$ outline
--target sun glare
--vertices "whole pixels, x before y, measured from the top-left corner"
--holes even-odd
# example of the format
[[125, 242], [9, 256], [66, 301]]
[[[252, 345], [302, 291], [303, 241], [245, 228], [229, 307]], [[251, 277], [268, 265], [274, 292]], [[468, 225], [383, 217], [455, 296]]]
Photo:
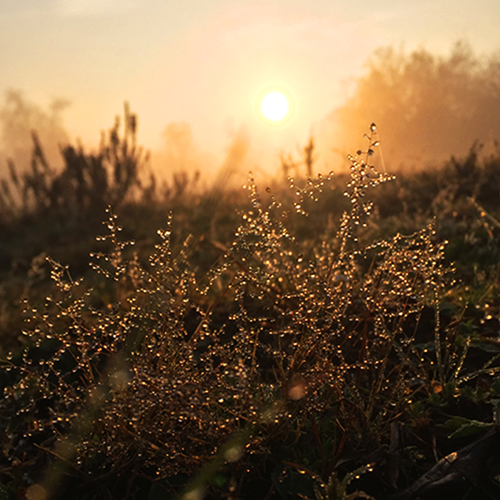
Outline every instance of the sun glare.
[[289, 111], [289, 102], [286, 96], [282, 93], [278, 91], [273, 91], [268, 93], [262, 98], [261, 105], [261, 110], [265, 118], [271, 121], [276, 122], [280, 121], [286, 117]]

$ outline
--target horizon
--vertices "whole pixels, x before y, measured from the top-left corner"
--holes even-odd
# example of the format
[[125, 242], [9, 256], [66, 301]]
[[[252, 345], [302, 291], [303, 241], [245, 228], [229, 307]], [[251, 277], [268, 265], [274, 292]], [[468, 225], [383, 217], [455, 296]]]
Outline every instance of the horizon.
[[[500, 37], [496, 30], [500, 16], [500, 3], [493, 0], [442, 2], [402, 2], [395, 6], [386, 0], [377, 3], [341, 1], [334, 6], [325, 0], [264, 3], [222, 0], [201, 3], [191, 0], [180, 5], [165, 5], [157, 0], [117, 2], [113, 0], [103, 2], [75, 0], [25, 0], [4, 6], [0, 15], [0, 41], [3, 72], [0, 78], [0, 94], [4, 96], [9, 89], [19, 90], [27, 101], [47, 112], [57, 99], [70, 104], [60, 111], [61, 125], [67, 132], [70, 144], [79, 141], [91, 149], [98, 144], [101, 131], [109, 130], [126, 101], [139, 118], [138, 141], [160, 158], [168, 153], [168, 143], [177, 140], [179, 132], [189, 142], [190, 159], [218, 169], [235, 140], [244, 140], [247, 144], [245, 167], [271, 171], [278, 166], [280, 154], [296, 154], [322, 127], [326, 117], [345, 102], [365, 67], [366, 62], [378, 47], [402, 47], [408, 52], [422, 47], [436, 54], [448, 55], [457, 41], [464, 39], [478, 56], [491, 54], [500, 49]], [[264, 122], [256, 111], [259, 97], [267, 89], [284, 89], [291, 97], [294, 113], [278, 127]]]

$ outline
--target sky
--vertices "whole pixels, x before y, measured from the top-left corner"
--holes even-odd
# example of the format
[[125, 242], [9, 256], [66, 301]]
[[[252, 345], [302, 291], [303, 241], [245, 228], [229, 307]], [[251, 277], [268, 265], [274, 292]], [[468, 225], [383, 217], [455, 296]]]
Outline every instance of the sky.
[[[305, 144], [322, 119], [345, 100], [368, 57], [379, 47], [394, 46], [410, 50], [421, 47], [445, 55], [457, 40], [467, 40], [475, 52], [486, 53], [500, 49], [500, 0], [265, 0], [0, 0], [0, 98], [9, 89], [21, 90], [26, 99], [47, 109], [55, 99], [65, 99], [71, 104], [63, 112], [64, 124], [72, 141], [78, 139], [90, 147], [99, 143], [100, 131], [108, 129], [126, 100], [139, 118], [139, 141], [153, 151], [164, 151], [175, 130], [188, 130], [191, 149], [212, 168], [223, 163], [225, 155], [236, 139], [244, 137], [248, 145], [247, 161], [257, 168], [272, 170], [282, 152], [294, 153]], [[270, 125], [258, 114], [258, 99], [269, 89], [282, 89], [291, 99], [292, 116], [279, 125]]]

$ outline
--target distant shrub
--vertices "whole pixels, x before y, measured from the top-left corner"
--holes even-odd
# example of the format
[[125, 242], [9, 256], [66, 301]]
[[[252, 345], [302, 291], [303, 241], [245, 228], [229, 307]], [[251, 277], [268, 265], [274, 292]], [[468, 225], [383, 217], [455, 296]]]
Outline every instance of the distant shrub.
[[123, 136], [120, 135], [120, 118], [116, 118], [115, 124], [108, 134], [103, 134], [98, 153], [86, 153], [81, 146], [76, 147], [69, 145], [63, 147], [61, 151], [64, 163], [62, 169], [55, 168], [48, 163], [36, 132], [32, 131], [33, 147], [30, 169], [19, 171], [13, 162], [9, 161], [10, 183], [4, 179], [0, 193], [0, 210], [3, 216], [16, 217], [37, 214], [49, 214], [78, 221], [85, 221], [89, 216], [93, 218], [100, 217], [106, 207], [111, 204], [117, 208], [129, 201], [140, 196], [152, 196], [154, 189], [154, 178], [149, 186], [143, 186], [144, 176], [147, 172], [148, 155], [136, 143], [137, 117], [129, 111], [128, 105], [125, 105]]

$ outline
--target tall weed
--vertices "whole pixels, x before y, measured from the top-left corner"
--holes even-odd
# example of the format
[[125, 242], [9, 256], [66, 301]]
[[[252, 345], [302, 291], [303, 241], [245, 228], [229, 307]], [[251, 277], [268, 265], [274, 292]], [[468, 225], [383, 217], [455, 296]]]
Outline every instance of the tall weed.
[[[102, 493], [103, 477], [128, 477], [130, 489], [141, 476], [160, 482], [187, 476], [208, 463], [240, 464], [244, 472], [259, 468], [254, 457], [262, 457], [294, 467], [307, 461], [315, 475], [328, 483], [345, 457], [367, 456], [387, 443], [392, 424], [414, 411], [414, 402], [436, 393], [436, 383], [442, 387], [449, 381], [464, 382], [464, 356], [453, 352], [453, 339], [446, 334], [439, 306], [447, 289], [444, 243], [438, 241], [432, 223], [416, 233], [367, 242], [362, 238], [373, 207], [371, 191], [394, 178], [373, 165], [378, 145], [376, 125], [371, 125], [365, 150], [351, 157], [350, 177], [345, 194], [350, 204], [331, 235], [312, 247], [288, 229], [295, 217], [306, 217], [307, 200], [317, 200], [332, 176], [290, 180], [292, 203], [281, 202], [270, 190], [262, 197], [251, 177], [247, 185], [251, 204], [228, 245], [218, 244], [223, 253], [208, 273], [201, 273], [192, 260], [192, 239], [172, 246], [174, 221], [169, 220], [148, 260], [134, 250], [134, 243], [122, 238], [117, 218], [109, 209], [105, 235], [98, 238], [105, 249], [92, 255], [94, 269], [102, 278], [103, 287], [88, 288], [83, 280], [73, 280], [67, 268], [49, 259], [55, 289], [42, 308], [27, 307], [29, 325], [24, 355], [3, 361], [12, 381], [6, 388], [1, 410], [11, 414], [6, 452], [18, 460], [34, 457], [27, 468], [28, 479], [54, 495], [63, 477], [75, 477]], [[284, 491], [276, 473], [272, 480], [278, 491]], [[200, 487], [205, 489], [214, 476], [208, 475]], [[431, 310], [431, 321], [421, 320]], [[46, 474], [38, 474], [43, 463]]]

